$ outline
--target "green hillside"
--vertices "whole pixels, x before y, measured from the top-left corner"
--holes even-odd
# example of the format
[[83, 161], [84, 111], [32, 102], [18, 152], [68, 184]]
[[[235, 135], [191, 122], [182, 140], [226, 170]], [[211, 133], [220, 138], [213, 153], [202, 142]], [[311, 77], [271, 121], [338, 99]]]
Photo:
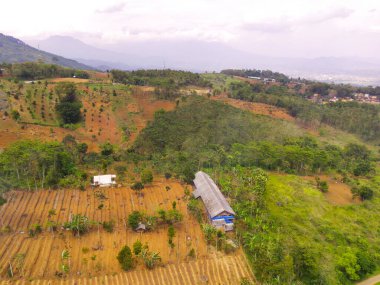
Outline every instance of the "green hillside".
[[93, 68], [73, 60], [49, 53], [36, 49], [26, 44], [20, 40], [0, 33], [0, 63], [15, 63], [28, 62], [41, 61], [45, 63], [54, 64], [77, 69], [81, 69], [92, 70]]

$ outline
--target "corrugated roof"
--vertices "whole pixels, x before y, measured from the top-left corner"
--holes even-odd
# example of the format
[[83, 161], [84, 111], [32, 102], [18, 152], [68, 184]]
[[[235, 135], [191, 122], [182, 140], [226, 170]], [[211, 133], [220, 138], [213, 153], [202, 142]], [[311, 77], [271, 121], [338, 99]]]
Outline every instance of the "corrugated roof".
[[207, 210], [211, 217], [214, 217], [224, 212], [227, 212], [235, 216], [235, 213], [223, 195], [220, 190], [214, 182], [209, 175], [201, 171], [200, 171], [195, 174], [194, 182], [196, 189], [193, 193], [195, 198], [201, 197], [205, 205]]

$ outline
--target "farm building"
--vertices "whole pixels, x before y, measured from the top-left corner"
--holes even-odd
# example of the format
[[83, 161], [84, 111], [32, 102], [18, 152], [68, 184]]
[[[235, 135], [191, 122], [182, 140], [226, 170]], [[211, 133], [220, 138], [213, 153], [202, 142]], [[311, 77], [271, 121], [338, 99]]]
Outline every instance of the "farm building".
[[106, 174], [108, 175], [104, 175], [94, 176], [92, 180], [92, 186], [108, 187], [111, 186], [116, 185], [116, 180], [115, 182], [116, 176], [117, 175], [110, 174]]
[[217, 228], [222, 228], [226, 231], [233, 230], [233, 222], [235, 217], [235, 213], [213, 180], [205, 173], [200, 171], [195, 174], [194, 185], [195, 183], [195, 190], [192, 195], [196, 198], [202, 197], [201, 198], [206, 208], [211, 224]]

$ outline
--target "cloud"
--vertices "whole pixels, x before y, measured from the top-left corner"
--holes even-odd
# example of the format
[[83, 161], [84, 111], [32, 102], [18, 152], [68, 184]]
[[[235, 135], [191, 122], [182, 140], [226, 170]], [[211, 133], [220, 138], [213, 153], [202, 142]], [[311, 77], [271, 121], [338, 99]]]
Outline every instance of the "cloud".
[[350, 17], [354, 12], [354, 10], [346, 8], [338, 8], [334, 10], [324, 11], [322, 11], [314, 15], [310, 15], [306, 18], [305, 18], [300, 22], [308, 23], [317, 24], [337, 19], [342, 19]]
[[114, 13], [121, 12], [124, 8], [126, 4], [127, 3], [122, 2], [120, 3], [119, 3], [106, 7], [105, 8], [96, 10], [97, 13]]
[[285, 18], [268, 20], [255, 22], [251, 22], [245, 23], [239, 26], [239, 28], [248, 31], [265, 33], [274, 34], [287, 33], [291, 32], [295, 30], [299, 27], [307, 27], [311, 25], [320, 24], [333, 20], [338, 19], [342, 19], [350, 17], [354, 11], [350, 9], [344, 8], [322, 11], [316, 13], [310, 14], [304, 17], [295, 18]]
[[266, 22], [262, 22], [246, 23], [240, 26], [243, 30], [260, 32], [267, 33], [280, 33], [289, 32], [292, 30], [292, 26], [288, 21], [284, 20], [282, 21]]

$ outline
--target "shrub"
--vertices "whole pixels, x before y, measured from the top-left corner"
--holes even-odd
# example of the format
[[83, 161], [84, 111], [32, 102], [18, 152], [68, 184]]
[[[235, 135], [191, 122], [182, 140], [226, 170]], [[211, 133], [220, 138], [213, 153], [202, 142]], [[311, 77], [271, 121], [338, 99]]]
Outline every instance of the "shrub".
[[192, 258], [193, 260], [196, 256], [195, 249], [193, 248], [192, 247], [188, 254], [188, 257]]
[[41, 233], [42, 232], [42, 228], [40, 224], [36, 223], [37, 224], [33, 224], [29, 230], [29, 236], [32, 237], [33, 237]]
[[12, 120], [13, 119], [17, 121], [20, 119], [20, 113], [18, 111], [14, 110], [12, 110], [11, 113]]
[[111, 233], [113, 232], [114, 228], [114, 222], [115, 221], [111, 220], [107, 222], [106, 221], [102, 223], [103, 229], [108, 232]]
[[128, 217], [128, 223], [130, 227], [134, 230], [138, 227], [139, 222], [141, 222], [143, 218], [143, 214], [138, 211], [133, 211]]
[[0, 197], [0, 206], [1, 206], [7, 202], [7, 200], [1, 196]]
[[124, 246], [120, 251], [117, 256], [117, 258], [123, 270], [127, 271], [132, 269], [134, 268], [134, 264], [131, 250], [128, 246]]
[[64, 224], [64, 228], [69, 229], [73, 232], [74, 235], [78, 235], [86, 233], [91, 227], [91, 223], [87, 217], [80, 214], [79, 214], [72, 216], [71, 221]]
[[138, 256], [141, 252], [142, 248], [142, 244], [140, 240], [137, 240], [133, 245], [133, 251], [136, 256]]
[[321, 192], [326, 193], [328, 192], [328, 189], [329, 187], [326, 181], [322, 181], [319, 177], [316, 177], [317, 187]]
[[182, 221], [183, 217], [182, 213], [175, 209], [172, 209], [167, 211], [167, 215], [166, 219], [169, 224], [177, 223], [178, 222]]
[[373, 197], [374, 193], [372, 189], [370, 187], [366, 186], [362, 186], [358, 187], [353, 187], [351, 191], [355, 197], [359, 197], [362, 200], [369, 200]]
[[141, 174], [141, 180], [143, 184], [148, 184], [153, 182], [153, 176], [152, 171], [148, 169], [144, 169]]
[[131, 187], [131, 189], [136, 191], [138, 192], [142, 190], [143, 188], [144, 190], [144, 184], [141, 182], [138, 182], [134, 183]]

